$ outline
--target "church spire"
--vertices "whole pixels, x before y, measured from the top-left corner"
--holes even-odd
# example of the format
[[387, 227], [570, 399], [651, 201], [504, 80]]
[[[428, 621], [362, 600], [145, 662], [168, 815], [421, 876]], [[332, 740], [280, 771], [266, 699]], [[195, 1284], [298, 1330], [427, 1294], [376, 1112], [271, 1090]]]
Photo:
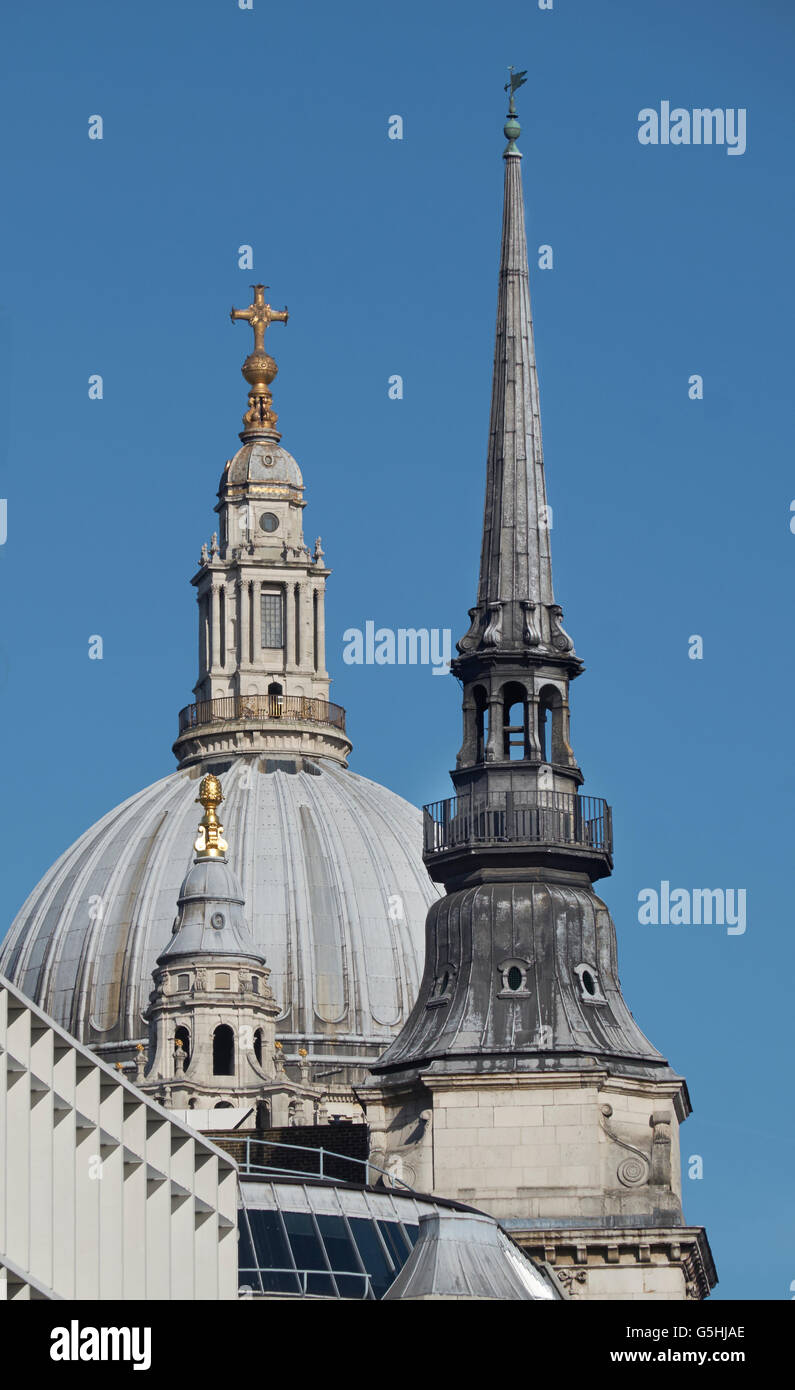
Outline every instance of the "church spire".
[[463, 682], [464, 737], [453, 778], [457, 792], [477, 799], [554, 792], [574, 796], [583, 779], [569, 742], [568, 684], [583, 668], [561, 623], [562, 609], [555, 603], [550, 554], [551, 515], [546, 496], [521, 175], [520, 130], [514, 98], [526, 75], [511, 70], [509, 111], [504, 128], [504, 198], [483, 531], [477, 600], [451, 669]]
[[537, 605], [554, 605], [541, 433], [538, 382], [534, 347], [520, 161], [522, 157], [515, 143], [521, 131], [514, 109], [514, 92], [524, 79], [524, 74], [513, 74], [511, 82], [510, 112], [503, 131], [509, 143], [505, 152], [504, 200], [483, 535], [477, 605], [490, 628], [493, 645], [522, 646], [532, 638], [533, 614]]

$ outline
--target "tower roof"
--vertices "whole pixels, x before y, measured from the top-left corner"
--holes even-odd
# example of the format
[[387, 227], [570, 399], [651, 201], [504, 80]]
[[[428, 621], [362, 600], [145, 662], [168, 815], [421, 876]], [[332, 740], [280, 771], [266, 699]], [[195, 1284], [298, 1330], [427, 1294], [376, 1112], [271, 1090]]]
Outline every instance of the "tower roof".
[[196, 856], [181, 885], [178, 901], [178, 915], [175, 920], [171, 940], [159, 958], [158, 964], [176, 957], [198, 958], [208, 955], [222, 956], [239, 955], [263, 963], [265, 958], [256, 951], [253, 937], [245, 917], [243, 892], [238, 877], [226, 860], [227, 844], [223, 837], [223, 827], [217, 819], [216, 808], [224, 798], [218, 776], [209, 774], [202, 778], [197, 799], [205, 810], [194, 846]]

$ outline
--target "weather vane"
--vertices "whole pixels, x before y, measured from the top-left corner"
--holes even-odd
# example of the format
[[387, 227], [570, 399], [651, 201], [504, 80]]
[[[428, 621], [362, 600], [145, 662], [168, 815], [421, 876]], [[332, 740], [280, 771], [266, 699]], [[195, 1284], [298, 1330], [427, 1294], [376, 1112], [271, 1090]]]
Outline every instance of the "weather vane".
[[510, 93], [509, 116], [515, 116], [514, 94], [520, 87], [526, 83], [526, 77], [527, 69], [517, 73], [512, 66], [508, 66], [510, 75], [509, 82], [504, 85], [504, 90]]

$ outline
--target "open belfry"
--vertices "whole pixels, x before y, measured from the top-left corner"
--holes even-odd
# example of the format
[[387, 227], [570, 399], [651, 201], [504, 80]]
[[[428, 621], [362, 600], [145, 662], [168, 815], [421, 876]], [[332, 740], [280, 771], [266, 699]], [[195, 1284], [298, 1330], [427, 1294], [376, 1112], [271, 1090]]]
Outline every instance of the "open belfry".
[[546, 496], [514, 93], [525, 76], [511, 75], [496, 335], [478, 597], [451, 667], [463, 686], [463, 738], [452, 775], [455, 796], [425, 808], [424, 863], [445, 894], [428, 908], [424, 973], [413, 1012], [377, 1063], [365, 1090], [372, 1159], [419, 1190], [470, 1203], [494, 1216], [529, 1255], [548, 1260], [572, 1296], [593, 1299], [703, 1299], [716, 1276], [704, 1229], [683, 1224], [678, 1128], [691, 1111], [686, 1083], [641, 1032], [624, 1001], [618, 976], [615, 926], [592, 885], [612, 872], [611, 812], [604, 801], [579, 792], [584, 780], [569, 740], [569, 684], [583, 671], [553, 592]]

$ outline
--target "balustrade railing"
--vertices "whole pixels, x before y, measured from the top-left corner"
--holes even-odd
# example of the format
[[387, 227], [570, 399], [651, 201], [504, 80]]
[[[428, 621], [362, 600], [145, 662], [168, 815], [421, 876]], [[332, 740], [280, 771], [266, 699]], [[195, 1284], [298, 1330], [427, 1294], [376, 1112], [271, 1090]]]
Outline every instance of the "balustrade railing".
[[269, 694], [265, 695], [230, 696], [197, 702], [182, 709], [179, 714], [179, 733], [210, 724], [246, 720], [296, 720], [326, 725], [345, 733], [345, 711], [343, 707], [323, 700], [300, 696]]
[[427, 857], [459, 846], [494, 845], [505, 843], [567, 845], [612, 853], [612, 821], [610, 808], [603, 799], [550, 790], [492, 793], [485, 799], [469, 796], [455, 797], [426, 805], [423, 809], [424, 833], [424, 851]]

